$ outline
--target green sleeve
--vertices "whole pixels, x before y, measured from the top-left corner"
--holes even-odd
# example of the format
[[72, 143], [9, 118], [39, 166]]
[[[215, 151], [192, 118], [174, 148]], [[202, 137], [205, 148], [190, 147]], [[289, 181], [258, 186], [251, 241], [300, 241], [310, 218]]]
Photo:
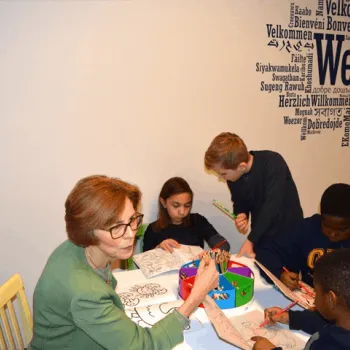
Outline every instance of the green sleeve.
[[125, 312], [116, 306], [108, 293], [102, 294], [95, 291], [82, 294], [73, 298], [71, 304], [71, 311], [74, 323], [96, 342], [101, 346], [108, 350], [124, 349], [133, 350], [140, 350], [144, 349], [153, 350], [161, 350], [171, 349], [183, 341], [183, 323], [180, 321], [175, 313], [171, 313], [150, 328], [143, 328], [137, 325], [126, 316]]

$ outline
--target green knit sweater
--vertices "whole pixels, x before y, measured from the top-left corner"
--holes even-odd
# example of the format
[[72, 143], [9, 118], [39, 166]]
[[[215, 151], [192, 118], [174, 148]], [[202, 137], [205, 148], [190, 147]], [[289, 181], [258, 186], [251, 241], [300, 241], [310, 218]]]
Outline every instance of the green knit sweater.
[[34, 294], [34, 336], [27, 350], [54, 350], [73, 349], [80, 350], [121, 349], [125, 350], [156, 349], [166, 350], [172, 348], [183, 340], [183, 330], [186, 322], [176, 313], [171, 313], [151, 328], [143, 328], [137, 325], [126, 316], [120, 299], [114, 290], [117, 283], [113, 276], [110, 286], [87, 264], [84, 253], [84, 249], [75, 245], [69, 241], [65, 241], [51, 255], [37, 284]]

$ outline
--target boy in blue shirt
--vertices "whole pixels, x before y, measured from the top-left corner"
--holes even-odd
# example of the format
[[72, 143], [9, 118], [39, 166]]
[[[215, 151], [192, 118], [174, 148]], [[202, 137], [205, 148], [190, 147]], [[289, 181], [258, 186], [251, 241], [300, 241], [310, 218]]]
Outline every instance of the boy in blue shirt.
[[[265, 310], [265, 318], [269, 320], [269, 325], [273, 325], [277, 322], [285, 324], [289, 324], [289, 329], [301, 330], [312, 335], [305, 347], [304, 350], [350, 350], [350, 249], [340, 249], [324, 256], [316, 262], [314, 273], [314, 282], [316, 294], [315, 301], [316, 311], [288, 311], [278, 315], [276, 314], [283, 309], [276, 307], [269, 308]], [[252, 340], [256, 341], [253, 349], [258, 350], [275, 350], [283, 348], [276, 348], [268, 339], [261, 337], [253, 337]]]
[[[298, 288], [299, 284], [299, 272], [303, 281], [312, 286], [313, 284], [313, 279], [312, 275], [316, 261], [322, 256], [334, 250], [341, 248], [350, 248], [350, 185], [342, 183], [337, 183], [328, 187], [323, 194], [321, 200], [321, 215], [317, 214], [303, 220], [294, 227], [282, 233], [277, 237], [268, 245], [263, 247], [259, 247], [256, 252], [256, 259], [260, 262], [285, 284], [292, 290]], [[283, 267], [290, 272], [285, 271]]]

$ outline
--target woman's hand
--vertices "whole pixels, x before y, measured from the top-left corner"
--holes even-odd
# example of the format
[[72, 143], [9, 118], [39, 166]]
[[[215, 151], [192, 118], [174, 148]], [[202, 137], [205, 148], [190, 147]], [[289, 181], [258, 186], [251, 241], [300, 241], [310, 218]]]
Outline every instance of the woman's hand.
[[218, 286], [219, 278], [219, 274], [216, 268], [216, 265], [214, 259], [207, 260], [203, 259], [200, 263], [197, 272], [194, 285], [191, 294], [194, 293], [195, 296], [199, 297], [201, 303], [206, 295], [212, 290]]
[[253, 350], [271, 350], [275, 348], [276, 346], [267, 339], [263, 337], [259, 336], [255, 336], [250, 339], [256, 342], [253, 347]]
[[283, 310], [282, 309], [278, 307], [272, 307], [264, 310], [265, 319], [268, 319], [269, 321], [268, 325], [275, 325], [276, 323], [289, 324], [289, 313], [290, 312], [286, 311], [281, 314], [278, 315], [276, 314]]
[[293, 272], [289, 272], [285, 271], [281, 274], [280, 279], [288, 288], [290, 288], [292, 291], [298, 288], [299, 284], [299, 275]]
[[248, 219], [245, 213], [242, 213], [238, 214], [235, 220], [235, 224], [238, 231], [242, 234], [247, 234], [249, 228]]
[[200, 264], [198, 268], [197, 273], [193, 287], [191, 292], [189, 296], [184, 303], [178, 310], [181, 313], [188, 318], [190, 315], [198, 306], [204, 299], [208, 293], [210, 291], [218, 286], [219, 278], [219, 274], [216, 268], [215, 260], [211, 259], [209, 260], [203, 259]]
[[205, 253], [205, 251], [203, 251], [199, 253], [198, 254], [197, 256], [199, 260], [203, 260], [202, 259]]
[[159, 244], [159, 247], [166, 251], [170, 252], [171, 253], [173, 252], [173, 248], [180, 248], [181, 245], [176, 241], [173, 239], [167, 239], [163, 241]]

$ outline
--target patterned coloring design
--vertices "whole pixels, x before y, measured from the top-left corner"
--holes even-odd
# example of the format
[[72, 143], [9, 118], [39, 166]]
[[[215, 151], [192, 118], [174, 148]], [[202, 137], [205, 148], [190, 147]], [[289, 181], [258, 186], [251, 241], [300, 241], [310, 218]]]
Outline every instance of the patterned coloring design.
[[[131, 320], [140, 326], [145, 327], [151, 327], [157, 322], [173, 311], [173, 310], [178, 308], [184, 301], [179, 301], [175, 302], [166, 303], [151, 305], [143, 307], [134, 307], [136, 308], [126, 310], [126, 313]], [[190, 330], [190, 324], [186, 329], [186, 330]]]
[[264, 337], [271, 341], [276, 347], [282, 347], [282, 349], [290, 349], [299, 350], [304, 349], [306, 343], [288, 330], [279, 325], [260, 327], [260, 323], [264, 321], [264, 316], [262, 312], [258, 311], [253, 311], [240, 316], [230, 318], [230, 320], [233, 325], [244, 340], [250, 344], [253, 348], [254, 342], [249, 339], [254, 336], [259, 336]]
[[133, 260], [139, 267], [146, 278], [149, 278], [162, 273], [174, 270], [180, 269], [182, 265], [188, 262], [197, 258], [199, 253], [204, 250], [201, 247], [181, 245], [180, 249], [174, 249], [173, 253], [170, 253], [160, 248], [158, 248], [142, 253], [133, 256]]
[[167, 294], [168, 290], [159, 284], [155, 283], [148, 283], [146, 284], [135, 285], [130, 287], [128, 292], [122, 292], [118, 294], [124, 307], [134, 307], [138, 305], [142, 299], [150, 298], [154, 298], [155, 296]]

